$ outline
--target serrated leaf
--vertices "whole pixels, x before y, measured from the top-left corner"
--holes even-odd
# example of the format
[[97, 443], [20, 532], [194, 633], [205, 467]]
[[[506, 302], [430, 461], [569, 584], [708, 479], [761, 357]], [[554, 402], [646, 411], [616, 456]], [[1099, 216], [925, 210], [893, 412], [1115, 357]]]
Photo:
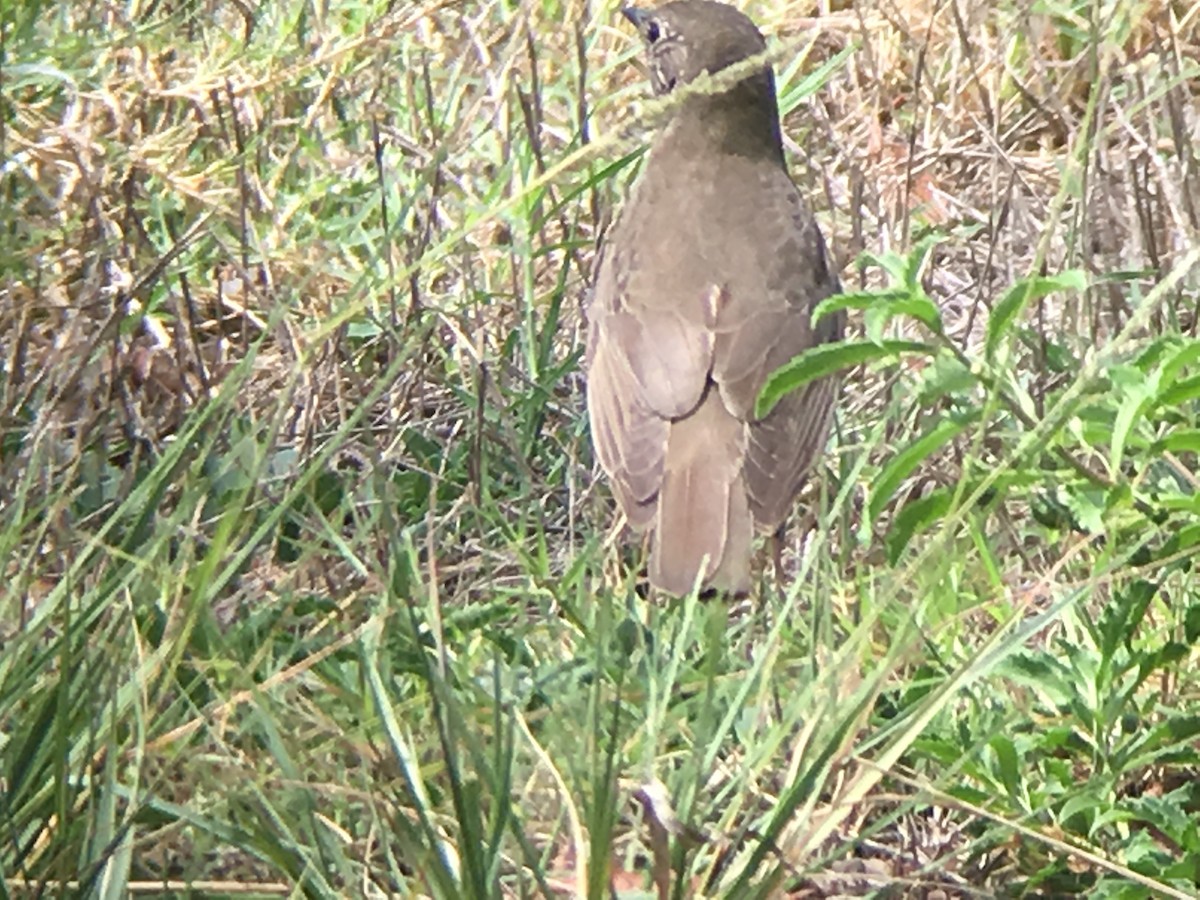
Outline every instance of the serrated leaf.
[[948, 353], [937, 354], [932, 364], [923, 371], [918, 399], [922, 406], [929, 406], [938, 400], [948, 395], [965, 393], [976, 385], [977, 380], [968, 367], [957, 357]]
[[1123, 394], [1112, 426], [1111, 447], [1109, 463], [1110, 471], [1113, 475], [1119, 474], [1124, 453], [1124, 449], [1130, 433], [1145, 409], [1151, 405], [1153, 388], [1147, 384], [1145, 376], [1139, 372], [1139, 383], [1120, 384]]
[[858, 256], [856, 262], [861, 269], [872, 265], [877, 266], [887, 273], [891, 286], [904, 285], [908, 268], [908, 262], [907, 258], [894, 251], [887, 251], [879, 254], [863, 251]]
[[889, 565], [895, 566], [913, 536], [922, 531], [946, 515], [950, 508], [953, 496], [952, 488], [939, 488], [927, 495], [904, 505], [894, 516], [885, 540]]
[[1061, 662], [1048, 653], [1030, 651], [1021, 655], [1016, 655], [1001, 666], [1001, 673], [1011, 680], [1036, 692], [1053, 706], [1060, 709], [1069, 706], [1078, 695], [1079, 687], [1076, 676]]
[[1148, 372], [1161, 363], [1174, 357], [1176, 353], [1190, 341], [1183, 340], [1177, 333], [1169, 333], [1153, 339], [1139, 350], [1135, 358], [1135, 364], [1144, 372]]
[[1186, 641], [1190, 644], [1196, 644], [1200, 639], [1200, 603], [1194, 602], [1188, 606], [1184, 616], [1184, 632]]
[[1103, 488], [1081, 485], [1074, 485], [1062, 490], [1060, 499], [1071, 513], [1076, 527], [1090, 534], [1103, 534], [1105, 530], [1104, 519], [1106, 508], [1106, 493]]
[[834, 313], [847, 309], [868, 309], [882, 302], [888, 302], [901, 299], [907, 296], [905, 292], [897, 290], [886, 290], [875, 292], [853, 292], [834, 295], [821, 301], [813, 310], [811, 320], [814, 327], [819, 321]]
[[1073, 269], [1050, 276], [1023, 279], [1012, 286], [995, 306], [988, 321], [985, 348], [988, 358], [992, 358], [1028, 303], [1060, 290], [1083, 291], [1087, 286], [1086, 274], [1081, 270]]
[[60, 68], [44, 63], [33, 63], [29, 64], [12, 64], [7, 67], [7, 75], [5, 87], [10, 92], [30, 84], [36, 84], [43, 81], [55, 81], [60, 82], [68, 86], [74, 91], [78, 91], [78, 84], [75, 77]]
[[1176, 554], [1200, 545], [1200, 523], [1193, 523], [1180, 527], [1174, 534], [1172, 542]]
[[1189, 337], [1179, 346], [1174, 348], [1174, 353], [1165, 354], [1163, 362], [1163, 376], [1173, 379], [1181, 368], [1200, 362], [1200, 337]]
[[922, 293], [891, 304], [889, 308], [893, 316], [900, 315], [905, 315], [913, 317], [935, 331], [940, 332], [942, 328], [942, 322], [940, 310], [930, 298]]
[[1169, 386], [1175, 381], [1182, 370], [1200, 361], [1200, 339], [1189, 338], [1182, 345], [1174, 349], [1173, 353], [1167, 354], [1162, 364], [1160, 385]]
[[869, 519], [873, 522], [877, 521], [885, 506], [889, 503], [900, 484], [928, 457], [934, 453], [962, 431], [968, 423], [945, 418], [931, 430], [894, 455], [884, 467], [872, 485], [869, 507]]
[[863, 321], [865, 334], [868, 340], [875, 344], [881, 344], [885, 338], [886, 325], [891, 318], [889, 311], [886, 307], [876, 305], [868, 308], [865, 312]]
[[1019, 756], [1012, 739], [1000, 733], [990, 740], [991, 749], [995, 753], [998, 775], [1011, 797], [1018, 798], [1021, 794]]
[[755, 409], [756, 418], [761, 418], [768, 414], [783, 396], [817, 379], [864, 363], [882, 360], [894, 360], [905, 354], [929, 354], [933, 351], [929, 345], [914, 341], [891, 340], [880, 343], [849, 340], [840, 342], [821, 344], [800, 354], [768, 376], [758, 396]]
[[868, 306], [865, 311], [864, 324], [867, 337], [874, 343], [882, 343], [887, 324], [895, 317], [905, 315], [912, 316], [936, 333], [940, 333], [942, 329], [940, 312], [931, 300], [924, 296], [901, 296], [897, 298]]
[[1171, 384], [1164, 381], [1156, 401], [1159, 407], [1170, 406], [1176, 406], [1197, 399], [1200, 395], [1200, 376], [1194, 376]]
[[1145, 372], [1133, 365], [1121, 364], [1114, 364], [1105, 369], [1105, 376], [1110, 383], [1110, 388], [1133, 388], [1144, 385], [1147, 377]]
[[919, 284], [920, 275], [934, 247], [941, 241], [942, 237], [940, 233], [934, 232], [925, 236], [918, 241], [910, 251], [904, 273], [904, 282], [911, 293], [924, 293]]
[[[1088, 818], [1112, 811], [1107, 805], [1102, 803], [1100, 798], [1090, 793], [1082, 793], [1067, 799], [1058, 813], [1058, 821], [1065, 821], [1080, 813], [1088, 814]], [[1117, 816], [1124, 816], [1128, 814], [1119, 812]]]

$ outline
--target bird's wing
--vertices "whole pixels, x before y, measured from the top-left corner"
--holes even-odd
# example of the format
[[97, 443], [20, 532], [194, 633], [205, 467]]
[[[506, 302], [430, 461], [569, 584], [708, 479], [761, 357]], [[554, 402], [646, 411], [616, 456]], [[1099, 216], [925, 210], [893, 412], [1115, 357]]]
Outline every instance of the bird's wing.
[[640, 530], [651, 524], [655, 515], [657, 495], [660, 487], [669, 422], [649, 409], [638, 394], [629, 368], [612, 344], [597, 332], [593, 323], [590, 327], [589, 344], [593, 346], [587, 381], [587, 404], [594, 446], [601, 465], [609, 477], [616, 496], [631, 525]]
[[759, 250], [761, 266], [741, 268], [743, 276], [729, 285], [730, 300], [721, 313], [715, 350], [713, 375], [728, 409], [750, 425], [744, 473], [752, 513], [759, 529], [772, 530], [783, 522], [808, 467], [824, 445], [837, 388], [836, 379], [824, 379], [787, 396], [763, 420], [754, 420], [754, 403], [767, 375], [804, 350], [821, 342], [839, 339], [844, 331], [844, 317], [840, 314], [823, 319], [814, 332], [810, 314], [817, 303], [841, 289], [829, 267], [825, 247], [815, 220], [790, 182], [767, 195], [773, 198], [761, 211], [751, 242]]
[[[587, 394], [590, 423], [598, 459], [614, 485], [615, 492], [630, 523], [639, 528], [651, 524], [663, 475], [663, 466], [671, 420], [690, 414], [699, 405], [711, 370], [714, 339], [711, 300], [698, 291], [694, 302], [664, 303], [662, 286], [654, 284], [656, 273], [638, 258], [639, 236], [620, 233], [621, 221], [617, 223], [596, 270], [594, 291], [588, 310]], [[632, 296], [654, 298], [653, 306], [633, 303]]]
[[818, 453], [824, 448], [832, 420], [832, 411], [840, 386], [835, 375], [807, 385], [783, 398], [767, 417], [752, 424], [750, 428], [744, 475], [751, 511], [756, 525], [761, 531], [772, 532], [782, 524], [790, 511], [804, 478]]

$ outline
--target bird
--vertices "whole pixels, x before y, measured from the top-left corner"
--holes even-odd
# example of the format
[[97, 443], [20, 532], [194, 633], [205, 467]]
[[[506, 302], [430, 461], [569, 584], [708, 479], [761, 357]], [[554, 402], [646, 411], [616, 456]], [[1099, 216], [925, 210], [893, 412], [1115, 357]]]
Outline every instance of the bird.
[[808, 348], [842, 338], [846, 322], [842, 312], [811, 322], [815, 304], [841, 291], [821, 231], [787, 170], [772, 67], [765, 62], [728, 86], [718, 78], [688, 90], [690, 83], [765, 52], [766, 41], [752, 20], [732, 6], [712, 0], [674, 0], [653, 8], [626, 6], [620, 10], [645, 43], [651, 87], [657, 95], [682, 94], [668, 112], [625, 203], [600, 243], [586, 311], [586, 402], [595, 454], [627, 521], [636, 531], [650, 531], [649, 583], [659, 590], [682, 597], [694, 590], [745, 597], [751, 589], [754, 532], [779, 536], [807, 473], [827, 440], [840, 384], [830, 375], [784, 397], [764, 418], [755, 416], [755, 402], [767, 375]]

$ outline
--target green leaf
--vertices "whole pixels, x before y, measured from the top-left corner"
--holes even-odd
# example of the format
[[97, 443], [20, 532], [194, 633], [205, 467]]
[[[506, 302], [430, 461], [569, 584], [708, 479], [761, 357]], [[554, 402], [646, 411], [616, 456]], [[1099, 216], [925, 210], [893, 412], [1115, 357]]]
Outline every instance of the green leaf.
[[943, 397], [965, 394], [977, 384], [977, 380], [968, 367], [957, 357], [949, 353], [942, 353], [936, 356], [932, 364], [921, 373], [921, 382], [918, 394], [918, 399], [921, 405], [926, 407], [931, 406]]
[[1195, 376], [1172, 384], [1164, 382], [1162, 389], [1159, 393], [1157, 400], [1159, 406], [1174, 406], [1182, 404], [1200, 397], [1200, 376]]
[[942, 237], [941, 233], [933, 232], [920, 239], [913, 247], [909, 254], [904, 271], [904, 284], [912, 294], [924, 296], [924, 292], [920, 285], [920, 275], [934, 247], [941, 242]]
[[1101, 797], [1090, 792], [1084, 792], [1067, 799], [1058, 814], [1059, 821], [1066, 821], [1078, 814], [1099, 815], [1109, 811], [1108, 806]]
[[1146, 377], [1135, 369], [1130, 370], [1138, 374], [1137, 383], [1123, 384], [1119, 383], [1121, 399], [1112, 426], [1111, 448], [1109, 463], [1110, 471], [1114, 476], [1119, 473], [1128, 437], [1145, 409], [1151, 404], [1152, 394], [1156, 392], [1153, 385], [1148, 383]]
[[883, 340], [883, 333], [886, 326], [894, 317], [901, 315], [909, 315], [917, 319], [936, 333], [940, 333], [942, 329], [940, 313], [935, 304], [925, 295], [912, 295], [882, 303], [878, 303], [867, 308], [864, 321], [866, 333], [869, 339], [878, 344]]
[[1200, 603], [1192, 602], [1188, 607], [1184, 616], [1184, 632], [1187, 643], [1194, 644], [1200, 641]]
[[1081, 270], [1075, 269], [1062, 272], [1056, 275], [1023, 279], [1012, 286], [994, 308], [988, 321], [985, 350], [988, 358], [993, 358], [1000, 344], [1012, 329], [1013, 325], [1029, 302], [1042, 298], [1054, 292], [1062, 290], [1083, 291], [1087, 286], [1086, 274]]
[[836, 294], [821, 301], [813, 310], [811, 320], [814, 326], [821, 320], [834, 313], [847, 309], [868, 309], [882, 302], [900, 301], [908, 295], [904, 291], [891, 289], [879, 291], [851, 292]]
[[1022, 794], [1020, 783], [1020, 772], [1019, 755], [1011, 738], [999, 733], [988, 742], [995, 755], [999, 778], [1011, 797], [1018, 800]]
[[6, 92], [14, 93], [28, 85], [37, 84], [45, 82], [58, 82], [68, 87], [74, 92], [78, 91], [78, 84], [75, 77], [63, 70], [45, 63], [34, 63], [30, 64], [15, 64], [8, 67], [6, 82], [4, 86]]
[[1170, 496], [1160, 497], [1157, 501], [1157, 505], [1165, 510], [1182, 512], [1191, 514], [1200, 515], [1200, 495], [1190, 495], [1186, 496]]
[[857, 265], [862, 268], [874, 265], [882, 269], [888, 276], [889, 284], [893, 290], [905, 285], [909, 268], [907, 258], [894, 251], [887, 251], [879, 254], [863, 251], [856, 260]]
[[938, 332], [942, 331], [942, 322], [939, 307], [929, 298], [922, 293], [918, 295], [914, 295], [890, 305], [889, 309], [892, 315], [907, 315], [915, 318], [933, 330]]
[[766, 416], [785, 395], [817, 379], [864, 363], [882, 360], [894, 360], [905, 354], [932, 354], [932, 347], [920, 342], [891, 340], [880, 343], [849, 340], [824, 344], [811, 348], [777, 369], [767, 377], [756, 402], [755, 414], [758, 419]]
[[895, 565], [914, 534], [924, 530], [930, 525], [944, 517], [949, 512], [953, 496], [953, 488], [939, 488], [927, 495], [908, 503], [895, 515], [885, 540], [889, 565]]
[[1182, 370], [1200, 361], [1200, 339], [1193, 338], [1187, 340], [1165, 359], [1162, 364], [1160, 385], [1170, 387], [1176, 380]]
[[1191, 343], [1191, 339], [1185, 339], [1179, 334], [1173, 332], [1155, 337], [1148, 343], [1139, 349], [1134, 361], [1135, 365], [1144, 372], [1149, 372], [1156, 366], [1162, 365], [1165, 360], [1172, 360]]
[[893, 456], [883, 468], [871, 487], [869, 507], [869, 518], [873, 523], [877, 520], [901, 483], [925, 460], [961, 432], [969, 422], [945, 418], [931, 430], [917, 439], [907, 447]]
[[1088, 484], [1077, 483], [1069, 486], [1060, 486], [1060, 499], [1071, 513], [1076, 528], [1091, 534], [1101, 534], [1105, 533], [1104, 517], [1107, 507], [1107, 493], [1105, 489]]

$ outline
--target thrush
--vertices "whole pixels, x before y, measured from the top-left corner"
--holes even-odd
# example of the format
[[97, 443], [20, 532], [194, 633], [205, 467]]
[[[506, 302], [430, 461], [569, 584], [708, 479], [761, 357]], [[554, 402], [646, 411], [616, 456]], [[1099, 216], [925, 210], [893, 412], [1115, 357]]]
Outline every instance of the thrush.
[[[655, 138], [633, 190], [602, 244], [588, 308], [587, 401], [595, 451], [628, 522], [637, 530], [652, 529], [649, 577], [652, 586], [683, 595], [696, 585], [740, 595], [750, 591], [753, 532], [774, 533], [782, 528], [807, 471], [825, 443], [838, 386], [832, 378], [813, 382], [786, 397], [764, 418], [754, 416], [755, 400], [767, 375], [807, 348], [842, 337], [845, 319], [835, 314], [812, 326], [811, 313], [816, 303], [840, 290], [815, 219], [789, 176], [785, 163], [773, 72], [767, 63], [727, 87], [699, 86], [684, 93]], [[751, 20], [731, 6], [707, 0], [676, 0], [653, 9], [623, 8], [646, 44], [652, 87], [660, 96], [765, 51], [765, 40]]]

